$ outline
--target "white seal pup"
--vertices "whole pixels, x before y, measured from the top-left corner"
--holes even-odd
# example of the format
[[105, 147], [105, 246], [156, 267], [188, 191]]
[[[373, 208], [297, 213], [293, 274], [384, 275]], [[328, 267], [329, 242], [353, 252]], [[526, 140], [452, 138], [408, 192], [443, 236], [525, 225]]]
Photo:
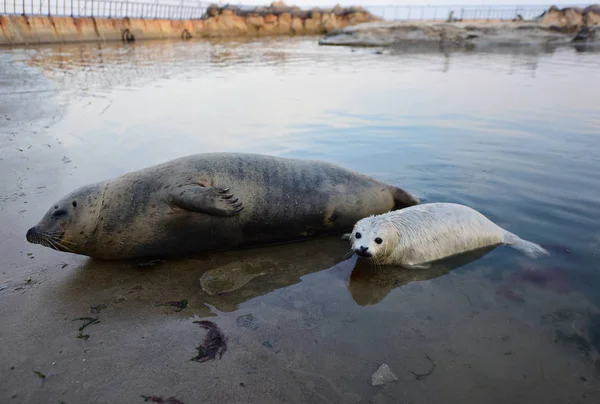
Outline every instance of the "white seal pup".
[[549, 254], [546, 250], [537, 244], [524, 240], [502, 228], [474, 209], [463, 205], [452, 203], [427, 203], [413, 206], [398, 210], [363, 218], [356, 222], [352, 233], [347, 236], [352, 246], [352, 250], [360, 257], [368, 258], [381, 265], [389, 265], [409, 267], [427, 267], [430, 262], [486, 247], [505, 245], [509, 245], [521, 251], [531, 258]]

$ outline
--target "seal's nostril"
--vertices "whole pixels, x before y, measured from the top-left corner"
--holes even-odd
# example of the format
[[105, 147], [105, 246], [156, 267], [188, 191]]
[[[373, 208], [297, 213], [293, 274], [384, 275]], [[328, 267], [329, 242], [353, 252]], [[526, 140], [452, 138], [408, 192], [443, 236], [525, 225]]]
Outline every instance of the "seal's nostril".
[[35, 229], [32, 227], [27, 231], [26, 236], [27, 241], [32, 242], [32, 240], [35, 234]]
[[368, 250], [368, 247], [362, 246], [361, 245], [360, 249], [363, 253], [364, 252]]

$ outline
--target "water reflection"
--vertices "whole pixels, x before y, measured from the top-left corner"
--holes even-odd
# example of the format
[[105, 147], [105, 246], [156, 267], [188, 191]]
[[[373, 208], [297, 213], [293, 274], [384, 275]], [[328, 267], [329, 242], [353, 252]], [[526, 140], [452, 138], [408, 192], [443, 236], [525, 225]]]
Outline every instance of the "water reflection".
[[[523, 69], [534, 72], [537, 68], [540, 57], [553, 55], [559, 48], [549, 45], [545, 47], [500, 47], [478, 52], [471, 51], [442, 49], [437, 46], [420, 46], [410, 45], [387, 48], [380, 51], [359, 48], [313, 47], [314, 38], [268, 38], [257, 40], [250, 38], [216, 38], [203, 40], [182, 41], [147, 41], [142, 44], [98, 43], [82, 44], [58, 44], [42, 46], [31, 52], [24, 52], [17, 48], [12, 48], [15, 59], [25, 61], [31, 66], [40, 67], [52, 78], [61, 82], [67, 88], [77, 87], [79, 83], [86, 83], [83, 87], [95, 87], [106, 88], [119, 85], [134, 86], [160, 79], [167, 79], [194, 74], [202, 74], [207, 65], [227, 70], [249, 69], [253, 66], [271, 66], [279, 68], [289, 65], [317, 65], [325, 63], [337, 71], [345, 63], [338, 59], [341, 55], [348, 63], [359, 64], [370, 63], [376, 54], [377, 63], [392, 64], [400, 57], [410, 64], [428, 57], [432, 66], [439, 66], [439, 71], [446, 73], [451, 70], [453, 57], [470, 55], [478, 64], [483, 61], [482, 55], [494, 55], [508, 57], [510, 74]], [[598, 47], [585, 44], [576, 47], [581, 52], [597, 52]]]
[[393, 289], [401, 287], [410, 283], [434, 279], [445, 275], [454, 270], [465, 266], [483, 257], [495, 249], [495, 247], [491, 247], [462, 254], [432, 263], [431, 266], [425, 269], [410, 269], [395, 267], [387, 267], [377, 268], [362, 260], [358, 260], [350, 276], [349, 289], [355, 302], [362, 306], [379, 304]]
[[70, 302], [83, 298], [101, 301], [109, 290], [135, 290], [136, 286], [147, 291], [138, 295], [138, 300], [157, 299], [159, 295], [166, 299], [187, 299], [195, 313], [204, 316], [213, 316], [206, 304], [221, 312], [235, 312], [244, 303], [277, 290], [301, 283], [304, 278], [319, 272], [326, 275], [328, 282], [345, 284], [352, 298], [359, 306], [375, 305], [382, 301], [392, 290], [411, 283], [437, 278], [477, 260], [490, 252], [493, 248], [472, 252], [437, 262], [427, 269], [411, 269], [391, 267], [376, 267], [354, 256], [347, 258], [349, 254], [346, 242], [336, 238], [329, 237], [320, 239], [260, 248], [211, 254], [193, 259], [160, 262], [148, 267], [134, 261], [120, 262], [108, 262], [89, 260], [80, 267], [65, 286], [63, 294]]

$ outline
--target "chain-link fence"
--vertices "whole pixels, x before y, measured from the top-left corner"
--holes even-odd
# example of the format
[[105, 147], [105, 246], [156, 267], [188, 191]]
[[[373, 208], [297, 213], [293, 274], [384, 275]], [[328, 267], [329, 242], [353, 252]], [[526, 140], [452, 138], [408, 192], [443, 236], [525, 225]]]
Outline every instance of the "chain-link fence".
[[152, 2], [98, 0], [0, 0], [0, 14], [38, 16], [42, 15], [51, 16], [94, 17], [119, 18], [138, 18], [153, 19], [158, 18], [165, 19], [195, 19], [203, 16], [209, 3], [189, 1], [173, 1], [163, 0]]
[[[189, 0], [157, 0], [153, 2], [149, 2], [126, 0], [122, 1], [102, 0], [0, 0], [0, 14], [11, 15], [38, 15], [83, 17], [138, 18], [196, 19], [204, 17], [207, 7], [212, 3]], [[399, 5], [379, 5], [362, 7], [373, 14], [387, 20], [429, 20], [442, 21], [450, 19], [455, 20], [509, 20], [518, 19], [531, 20], [541, 15], [552, 6], [548, 5]], [[256, 7], [267, 6], [268, 4], [252, 6], [245, 4], [240, 6], [247, 10]], [[584, 8], [586, 4], [574, 5]], [[556, 4], [559, 8], [568, 6]], [[305, 5], [304, 9], [313, 8]], [[318, 8], [327, 8], [320, 5]]]
[[[386, 20], [422, 20], [445, 21], [449, 19], [462, 21], [477, 20], [512, 20], [516, 19], [531, 20], [537, 18], [550, 8], [553, 4], [543, 5], [459, 5], [392, 5], [370, 6], [366, 7], [371, 13], [380, 17]], [[571, 7], [577, 6], [583, 8], [588, 4], [581, 4], [579, 5], [567, 5]], [[554, 4], [560, 8], [565, 6]]]

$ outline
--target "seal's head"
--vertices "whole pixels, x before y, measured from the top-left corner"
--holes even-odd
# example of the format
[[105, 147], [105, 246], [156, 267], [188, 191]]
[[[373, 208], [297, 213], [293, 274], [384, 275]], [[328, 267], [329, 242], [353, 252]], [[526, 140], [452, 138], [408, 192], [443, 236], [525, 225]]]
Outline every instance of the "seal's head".
[[385, 215], [378, 215], [364, 218], [358, 221], [355, 225], [349, 239], [354, 253], [360, 257], [372, 259], [378, 261], [392, 253], [398, 244], [399, 238], [399, 234], [396, 228], [393, 224]]
[[101, 200], [98, 186], [88, 186], [79, 189], [67, 195], [54, 204], [46, 213], [38, 223], [27, 231], [26, 238], [28, 242], [45, 246], [62, 252], [78, 252], [84, 247], [94, 230]]

